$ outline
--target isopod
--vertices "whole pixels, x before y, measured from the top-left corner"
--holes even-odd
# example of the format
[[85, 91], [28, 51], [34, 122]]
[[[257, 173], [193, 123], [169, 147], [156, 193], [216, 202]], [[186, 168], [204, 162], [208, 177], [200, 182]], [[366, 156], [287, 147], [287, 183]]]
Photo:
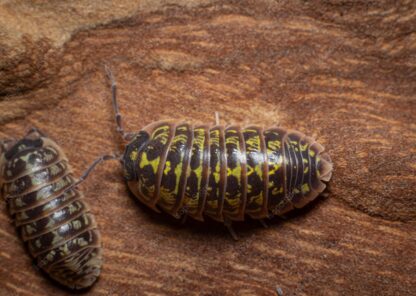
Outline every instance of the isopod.
[[105, 68], [111, 81], [112, 99], [115, 115], [117, 130], [128, 143], [120, 159], [124, 167], [124, 175], [130, 190], [140, 201], [157, 212], [161, 210], [177, 218], [188, 216], [203, 222], [205, 216], [224, 223], [236, 239], [236, 235], [231, 226], [231, 221], [243, 221], [246, 215], [256, 219], [261, 219], [275, 215], [282, 215], [295, 208], [301, 208], [314, 199], [324, 190], [332, 174], [332, 163], [328, 153], [324, 152], [324, 148], [312, 138], [296, 131], [275, 127], [265, 129], [257, 126], [242, 127], [235, 125], [225, 127], [218, 124], [212, 125], [193, 125], [185, 122], [161, 121], [150, 124], [137, 133], [127, 133], [123, 131], [116, 95], [116, 83], [110, 70]]
[[79, 183], [73, 176], [67, 159], [61, 148], [52, 140], [37, 129], [31, 129], [25, 137], [19, 140], [8, 140], [1, 142], [0, 165], [0, 186], [2, 195], [7, 201], [8, 209], [25, 244], [36, 265], [59, 283], [72, 289], [82, 289], [90, 287], [99, 276], [102, 263], [101, 238], [95, 220], [84, 200], [81, 192], [76, 189], [75, 185]]

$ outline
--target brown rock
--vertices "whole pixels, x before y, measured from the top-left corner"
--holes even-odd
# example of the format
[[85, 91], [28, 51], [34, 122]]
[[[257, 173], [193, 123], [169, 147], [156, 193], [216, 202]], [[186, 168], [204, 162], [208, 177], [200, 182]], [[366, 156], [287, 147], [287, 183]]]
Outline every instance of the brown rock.
[[[278, 285], [286, 295], [416, 295], [416, 238], [416, 149], [416, 5], [410, 1], [353, 2], [207, 1], [172, 1], [118, 1], [117, 6], [109, 2], [77, 1], [66, 4], [21, 1], [17, 4], [7, 1], [0, 5], [0, 137], [21, 136], [30, 125], [39, 127], [62, 145], [79, 175], [97, 155], [122, 150], [123, 144], [115, 131], [108, 82], [105, 76], [103, 64], [111, 66], [118, 82], [120, 104], [127, 130], [136, 131], [152, 121], [169, 118], [184, 119], [197, 123], [214, 121], [214, 111], [220, 112], [222, 123], [277, 125], [292, 128], [317, 137], [331, 155], [335, 168], [328, 198], [322, 198], [306, 209], [293, 214], [286, 220], [274, 219], [268, 229], [262, 229], [255, 220], [236, 225], [241, 240], [235, 243], [225, 230], [214, 222], [200, 223], [189, 221], [184, 226], [164, 215], [151, 212], [130, 197], [118, 164], [108, 162], [97, 169], [82, 186], [100, 226], [103, 237], [105, 263], [101, 279], [91, 292], [95, 294], [128, 295], [154, 294], [253, 295], [274, 295]], [[4, 209], [0, 218], [0, 294], [66, 294], [31, 268], [29, 259]]]

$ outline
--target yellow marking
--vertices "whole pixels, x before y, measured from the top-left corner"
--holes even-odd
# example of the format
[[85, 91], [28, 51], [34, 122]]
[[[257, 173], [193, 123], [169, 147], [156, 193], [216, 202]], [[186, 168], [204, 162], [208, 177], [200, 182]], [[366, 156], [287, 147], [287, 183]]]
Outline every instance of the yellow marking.
[[270, 169], [269, 170], [269, 174], [271, 175], [273, 174], [281, 168], [281, 162], [277, 163], [272, 165], [274, 166]]
[[48, 162], [53, 159], [54, 155], [54, 153], [47, 151], [46, 150], [44, 156], [44, 160], [46, 160]]
[[248, 173], [249, 176], [254, 173], [258, 174], [260, 177], [261, 179], [262, 175], [262, 170], [260, 165], [257, 165], [253, 167], [249, 166], [246, 166], [249, 168]]
[[313, 157], [315, 156], [315, 152], [313, 150], [309, 150], [309, 154], [312, 158]]
[[213, 209], [217, 209], [218, 207], [218, 200], [216, 199], [212, 200], [209, 200], [206, 202], [209, 207], [209, 208]]
[[[276, 158], [274, 154], [273, 154], [271, 150], [268, 150], [268, 157], [271, 162], [271, 160], [273, 161], [272, 165], [270, 162], [269, 169], [269, 176], [270, 176], [276, 173], [282, 166], [283, 160], [282, 155], [279, 155], [276, 160]], [[270, 166], [271, 165], [271, 168]]]
[[226, 144], [233, 144], [237, 146], [238, 149], [239, 147], [239, 137], [235, 135], [237, 134], [236, 131], [232, 130], [228, 130], [227, 133], [228, 134], [233, 134], [230, 136], [226, 137]]
[[238, 167], [231, 169], [232, 168], [227, 168], [227, 177], [229, 176], [233, 176], [237, 178], [239, 182], [241, 178], [241, 167], [239, 162], [237, 166]]
[[[69, 254], [68, 244], [67, 243], [65, 244], [61, 247], [59, 249], [61, 253], [61, 257], [62, 255], [66, 255]], [[78, 239], [74, 239], [73, 241], [76, 245]]]
[[[199, 162], [196, 168], [192, 170], [195, 174], [197, 179], [196, 181], [197, 185], [197, 192], [195, 197], [193, 198], [185, 193], [184, 204], [186, 206], [189, 208], [195, 208], [198, 206], [199, 202], [200, 191], [202, 179], [203, 161], [203, 157], [205, 141], [206, 139], [205, 135], [205, 131], [202, 127], [194, 130], [194, 142], [192, 150], [192, 155], [196, 153], [196, 147], [200, 148], [199, 149]], [[187, 177], [191, 174], [191, 170], [189, 166], [189, 172]], [[186, 187], [189, 189], [189, 186]]]
[[48, 219], [48, 222], [45, 228], [49, 228], [53, 226], [55, 224], [55, 220], [53, 219]]
[[[176, 167], [174, 168], [173, 173], [175, 176], [175, 187], [172, 191], [168, 189], [161, 185], [160, 192], [160, 197], [164, 204], [173, 205], [175, 204], [177, 195], [179, 190], [179, 185], [182, 172], [183, 166], [184, 151], [177, 150], [179, 149], [177, 148], [183, 145], [174, 145], [180, 143], [186, 144], [188, 139], [188, 134], [180, 134], [173, 137], [172, 143], [170, 147], [170, 151], [174, 151], [175, 153], [179, 153], [180, 160]], [[170, 161], [166, 161], [164, 172], [164, 175], [167, 175], [172, 172], [172, 166]], [[177, 131], [187, 131], [189, 127], [185, 126], [177, 127]]]
[[299, 144], [298, 141], [294, 140], [291, 140], [290, 143], [292, 147], [293, 147], [296, 152], [299, 152], [298, 145]]
[[306, 167], [304, 170], [304, 174], [308, 173], [309, 169], [309, 167]]
[[[184, 142], [185, 144], [188, 138], [188, 136], [184, 134], [179, 134], [181, 135], [176, 135], [173, 140], [172, 143], [175, 144], [179, 142]], [[174, 147], [170, 146], [173, 148], [176, 148]]]
[[30, 156], [34, 155], [38, 155], [39, 154], [35, 151], [33, 154], [29, 153], [27, 153], [27, 154], [15, 159], [14, 162], [17, 163], [18, 159], [22, 160], [25, 163], [27, 163], [30, 157]]
[[163, 173], [164, 175], [168, 175], [168, 174], [171, 170], [171, 163], [170, 161], [166, 161], [165, 166], [164, 172]]
[[240, 204], [240, 200], [239, 196], [242, 194], [239, 194], [235, 197], [237, 198], [230, 199], [226, 197], [226, 199], [228, 203], [231, 207], [235, 207], [236, 209], [234, 210], [238, 211], [238, 208], [237, 208]]
[[299, 143], [301, 150], [302, 151], [306, 151], [308, 147], [308, 143], [307, 143], [303, 145]]
[[166, 188], [162, 186], [161, 185], [160, 192], [160, 197], [162, 201], [163, 199], [163, 204], [166, 205], [171, 205], [175, 204], [176, 199], [174, 194], [169, 190], [171, 189]]
[[301, 189], [302, 193], [306, 193], [310, 191], [309, 185], [306, 183], [302, 185]]
[[319, 156], [316, 158], [316, 169], [317, 177], [320, 177], [320, 172], [318, 168], [319, 167], [319, 163], [321, 159]]
[[[170, 126], [169, 125], [165, 125], [159, 127], [154, 130], [152, 136], [152, 140], [158, 140], [164, 145], [166, 145], [167, 142], [169, 137]], [[155, 135], [160, 131], [162, 131], [159, 135]]]
[[161, 132], [159, 136], [164, 134], [163, 133], [169, 130], [169, 125], [162, 125], [160, 126], [153, 131], [152, 138], [156, 136], [155, 135], [160, 131], [164, 131], [163, 132], [162, 134]]
[[20, 220], [24, 220], [29, 218], [29, 217], [26, 212], [27, 211], [22, 211], [24, 212], [21, 212], [20, 216]]
[[213, 129], [210, 133], [210, 144], [214, 144], [219, 145], [219, 133], [220, 133], [218, 129], [214, 130]]
[[278, 140], [274, 140], [276, 141], [269, 141], [267, 145], [268, 149], [272, 150], [273, 151], [280, 150], [281, 146], [281, 142]]
[[246, 144], [247, 150], [248, 152], [257, 151], [258, 151], [260, 147], [260, 144], [259, 137], [257, 136], [250, 138], [246, 140]]
[[[210, 138], [210, 146], [213, 145], [219, 146], [219, 136], [220, 132], [218, 129], [210, 132], [211, 137]], [[211, 173], [214, 178], [215, 183], [218, 184], [220, 180], [220, 159], [218, 159], [217, 163], [216, 163], [214, 171], [211, 171]], [[217, 185], [216, 195], [218, 196], [220, 188]], [[208, 190], [211, 192], [213, 188], [212, 187], [208, 187]]]
[[78, 210], [78, 203], [77, 206], [74, 206], [74, 204], [70, 204], [68, 208], [69, 215], [70, 213], [71, 215]]
[[200, 163], [202, 164], [198, 166], [194, 171], [198, 179], [198, 181], [201, 181], [202, 171], [203, 170], [202, 161]]
[[220, 179], [220, 161], [218, 161], [215, 167], [215, 171], [213, 173], [214, 179], [217, 184], [219, 183]]
[[37, 239], [35, 242], [35, 247], [39, 249], [39, 247], [40, 249], [42, 245], [40, 239]]
[[[249, 153], [255, 161], [256, 165], [252, 167], [247, 163], [247, 177], [255, 173], [259, 176], [262, 181], [263, 179], [263, 172], [262, 168], [263, 162], [263, 157], [260, 150], [260, 138], [257, 130], [253, 129], [247, 129], [243, 132], [252, 132], [257, 133], [245, 141], [246, 145], [246, 152], [253, 152], [253, 154]], [[257, 195], [250, 198], [248, 205], [256, 205], [260, 206], [263, 205], [263, 190]], [[251, 184], [247, 184], [247, 192], [249, 195], [252, 191], [253, 187]], [[257, 155], [252, 155], [255, 153]]]
[[53, 176], [59, 174], [61, 172], [61, 168], [57, 165], [52, 165], [54, 166], [50, 167], [50, 174]]
[[20, 207], [18, 208], [25, 206], [25, 204], [21, 198], [17, 198], [16, 197], [15, 202], [16, 207]]
[[71, 224], [73, 224], [73, 228], [76, 230], [78, 230], [82, 227], [82, 223], [80, 221], [76, 220]]
[[46, 261], [52, 261], [56, 253], [56, 251], [52, 250], [53, 251], [49, 252], [47, 256], [45, 257]]
[[282, 193], [283, 193], [283, 187], [279, 187], [281, 188], [275, 188], [272, 190], [272, 194], [275, 195]]
[[36, 232], [36, 228], [29, 224], [30, 225], [26, 225], [25, 228], [25, 232], [29, 235], [35, 232]]
[[88, 244], [88, 240], [87, 242], [84, 238], [80, 238], [79, 240], [78, 238], [77, 245], [81, 247], [89, 245]]
[[259, 195], [250, 197], [249, 202], [248, 200], [248, 204], [251, 208], [254, 204], [254, 206], [262, 206], [263, 204], [263, 197], [261, 192]]
[[[227, 178], [231, 176], [235, 177], [237, 179], [237, 183], [241, 185], [241, 171], [242, 171], [240, 159], [241, 158], [237, 157], [236, 162], [236, 167], [232, 169], [229, 166], [227, 169]], [[225, 199], [229, 206], [235, 209], [234, 212], [238, 211], [238, 206], [240, 205], [241, 201], [240, 199], [241, 195], [241, 189], [240, 192], [232, 197], [231, 199], [231, 196], [229, 192], [225, 192]], [[237, 152], [238, 150], [238, 154], [240, 157], [240, 143], [239, 138], [237, 134], [237, 131], [233, 130], [232, 131], [233, 136], [230, 136], [226, 137], [226, 144], [234, 144], [236, 147]], [[230, 132], [231, 131], [227, 131], [228, 136]]]
[[130, 155], [130, 159], [133, 161], [134, 161], [136, 160], [138, 156], [138, 152], [137, 150], [133, 150]]
[[149, 165], [151, 166], [154, 174], [156, 174], [158, 167], [160, 159], [160, 156], [156, 158], [153, 160], [148, 160], [147, 153], [145, 152], [143, 152], [141, 158], [140, 157], [140, 162], [139, 166], [142, 170], [145, 166]]
[[183, 163], [182, 159], [176, 167], [174, 171], [175, 176], [177, 176], [175, 190], [176, 193], [178, 190], [179, 183], [182, 171]]
[[[143, 151], [140, 157], [140, 159], [139, 168], [142, 169], [147, 166], [150, 165], [152, 169], [153, 174], [156, 175], [159, 166], [160, 160], [160, 156], [152, 160], [149, 160], [148, 157], [147, 151]], [[142, 191], [141, 187], [145, 187], [148, 192], [147, 196], [148, 195], [152, 195], [155, 191], [155, 185], [147, 186], [145, 186], [146, 181], [148, 181], [149, 177], [142, 174], [139, 178], [138, 187], [141, 193]]]

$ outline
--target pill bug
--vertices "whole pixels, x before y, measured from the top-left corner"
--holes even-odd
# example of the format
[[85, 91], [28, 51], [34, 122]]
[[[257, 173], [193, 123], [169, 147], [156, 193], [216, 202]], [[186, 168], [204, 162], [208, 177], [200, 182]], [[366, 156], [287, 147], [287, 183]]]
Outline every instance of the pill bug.
[[100, 273], [102, 261], [101, 241], [95, 220], [88, 207], [83, 200], [83, 195], [74, 187], [78, 182], [74, 178], [66, 156], [57, 144], [37, 129], [31, 129], [25, 137], [19, 140], [6, 140], [1, 142], [0, 165], [0, 186], [2, 195], [7, 202], [9, 212], [13, 219], [19, 233], [36, 265], [59, 283], [71, 289], [82, 289], [90, 287], [96, 280]]
[[112, 83], [112, 99], [118, 131], [128, 143], [121, 158], [124, 168], [124, 175], [130, 190], [139, 200], [157, 212], [161, 209], [177, 218], [188, 216], [201, 221], [207, 216], [226, 225], [235, 239], [236, 235], [231, 226], [231, 221], [243, 221], [246, 215], [256, 219], [261, 219], [275, 215], [282, 215], [293, 209], [302, 207], [317, 197], [326, 187], [325, 182], [330, 180], [332, 173], [332, 161], [322, 146], [313, 139], [299, 132], [276, 127], [266, 129], [256, 126], [241, 127], [237, 125], [225, 127], [218, 124], [194, 126], [186, 122], [162, 121], [150, 124], [137, 133], [127, 133], [123, 131], [116, 95], [116, 83], [110, 70], [105, 68]]

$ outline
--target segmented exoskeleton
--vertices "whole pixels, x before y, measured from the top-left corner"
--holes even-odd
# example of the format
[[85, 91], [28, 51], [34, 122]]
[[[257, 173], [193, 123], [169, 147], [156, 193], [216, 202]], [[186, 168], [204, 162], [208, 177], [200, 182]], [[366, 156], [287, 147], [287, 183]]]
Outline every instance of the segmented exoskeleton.
[[193, 126], [187, 123], [157, 122], [146, 127], [133, 138], [126, 148], [123, 158], [125, 178], [131, 191], [139, 200], [155, 210], [159, 208], [176, 217], [186, 214], [197, 220], [202, 220], [205, 215], [222, 222], [228, 220], [242, 221], [246, 214], [257, 220], [274, 215], [281, 215], [295, 208], [301, 208], [321, 193], [325, 188], [323, 181], [329, 181], [332, 167], [328, 154], [323, 152], [323, 147], [312, 139], [298, 132], [277, 128], [262, 129], [256, 126], [241, 128], [237, 126]]
[[0, 185], [2, 196], [6, 199], [9, 211], [29, 252], [34, 259], [36, 265], [58, 282], [72, 289], [82, 289], [91, 286], [96, 280], [99, 275], [102, 262], [100, 237], [95, 220], [84, 201], [82, 193], [75, 188], [77, 182], [73, 176], [67, 158], [56, 143], [36, 129], [32, 129], [23, 139], [3, 141], [0, 156]]
[[332, 173], [332, 164], [329, 156], [321, 145], [311, 138], [299, 132], [276, 127], [265, 129], [255, 126], [242, 127], [238, 126], [205, 125], [197, 126], [182, 122], [166, 121], [157, 122], [149, 125], [136, 134], [125, 133], [121, 125], [121, 118], [116, 98], [116, 83], [111, 73], [107, 68], [107, 72], [112, 82], [112, 96], [118, 130], [128, 142], [121, 160], [124, 165], [124, 174], [130, 190], [142, 202], [156, 211], [160, 209], [178, 218], [185, 215], [202, 221], [204, 215], [226, 224], [234, 238], [236, 236], [231, 227], [231, 221], [243, 221], [246, 214], [257, 220], [275, 215], [281, 215], [295, 208], [300, 208], [318, 196], [326, 187], [322, 181], [329, 181]]

